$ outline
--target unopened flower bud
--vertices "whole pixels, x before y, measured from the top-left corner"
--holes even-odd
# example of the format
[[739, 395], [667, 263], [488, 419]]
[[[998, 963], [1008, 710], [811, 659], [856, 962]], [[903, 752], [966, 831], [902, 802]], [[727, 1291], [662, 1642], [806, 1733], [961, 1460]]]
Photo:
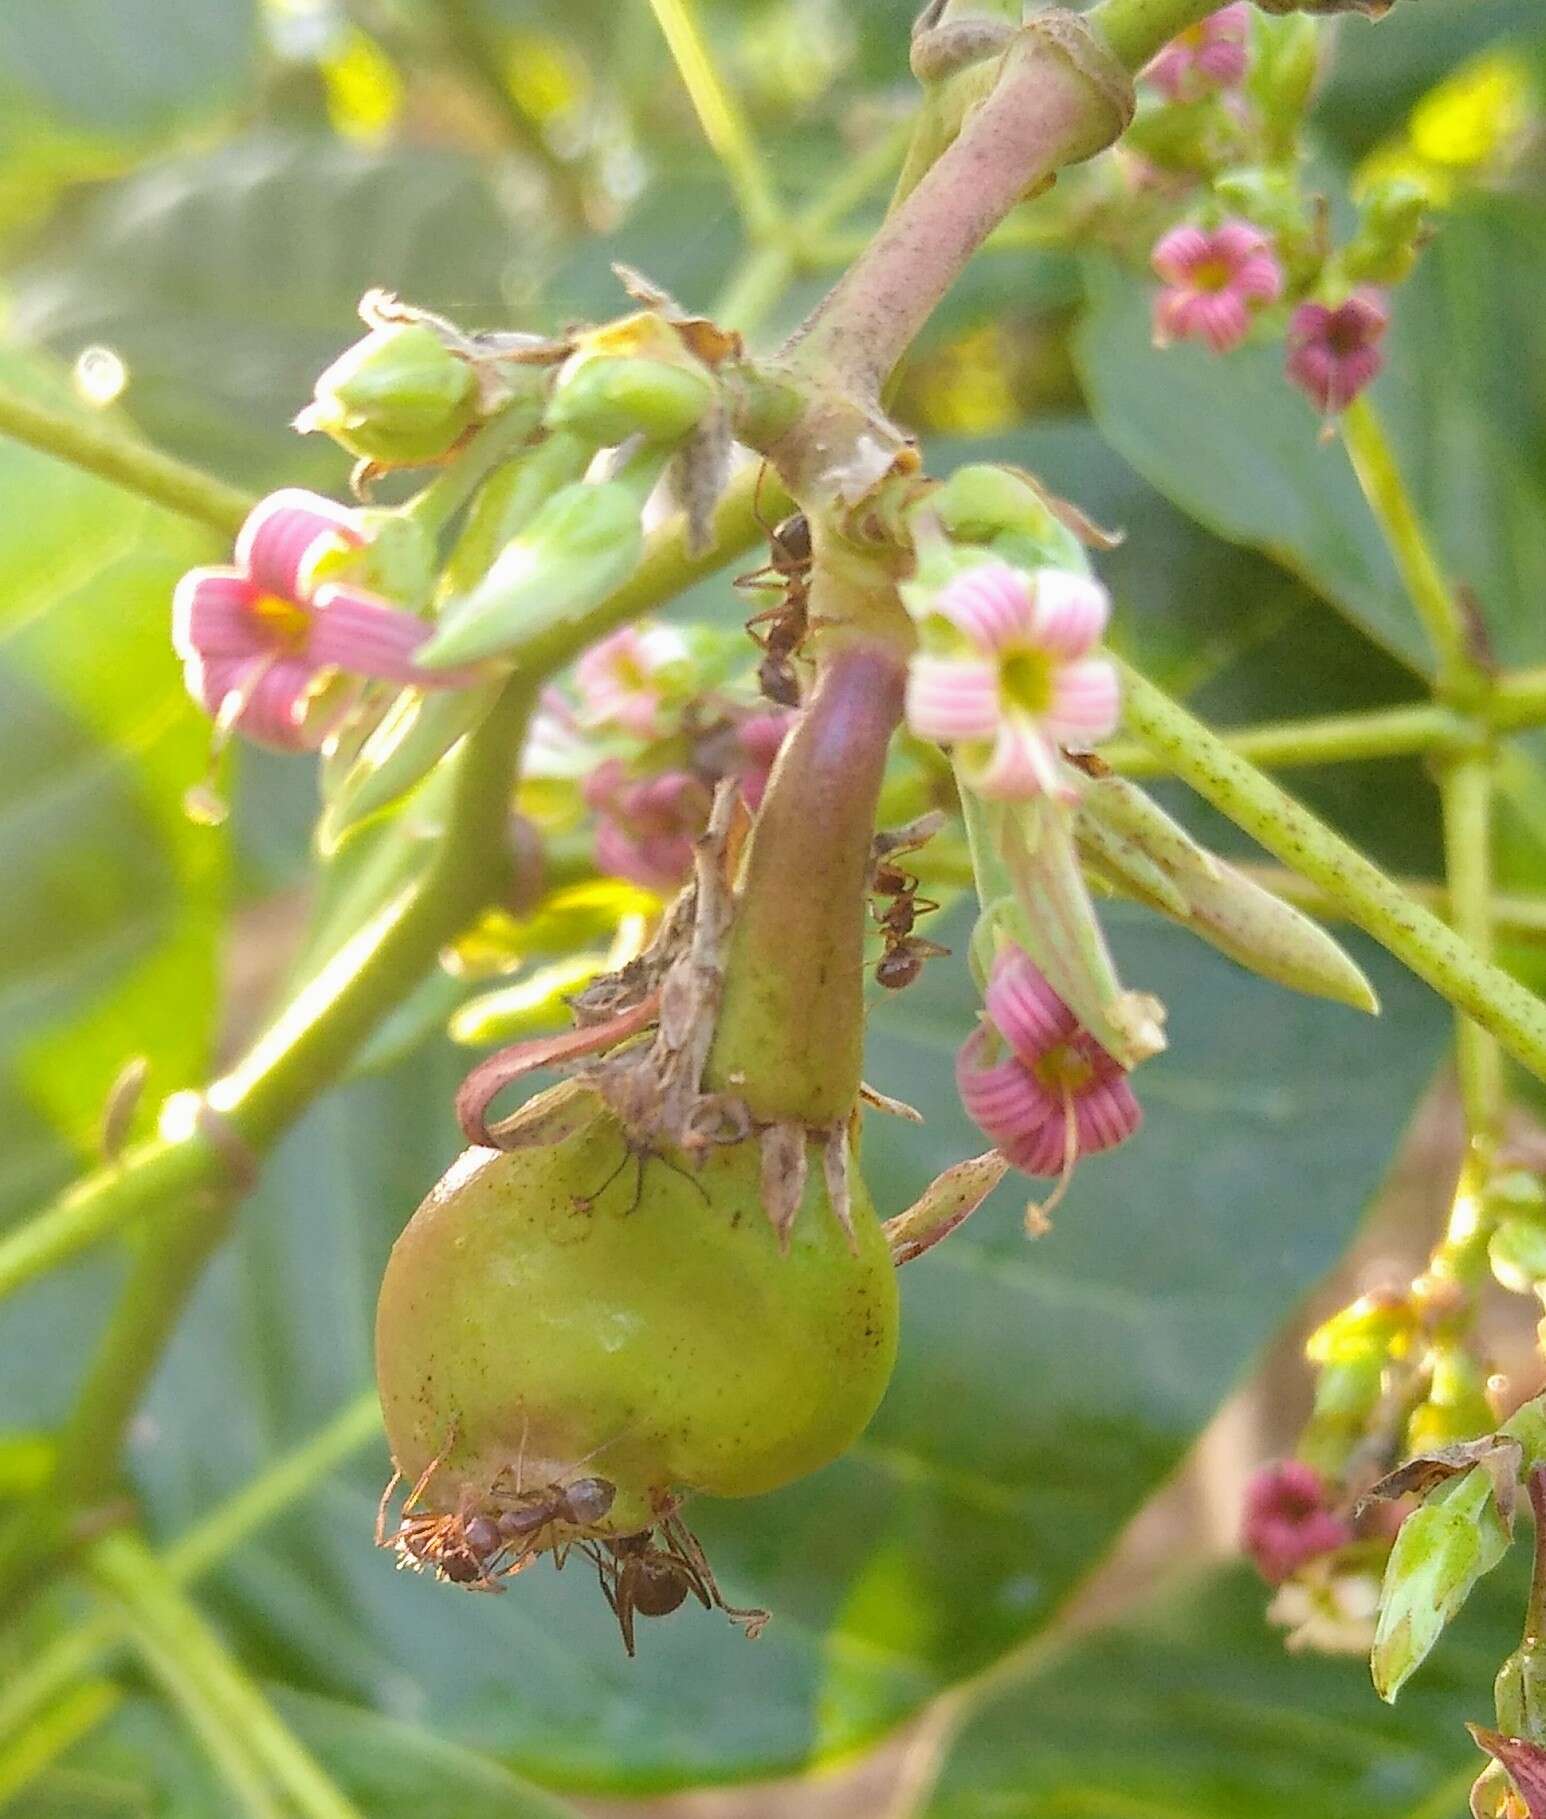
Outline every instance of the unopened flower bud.
[[1382, 284], [1397, 284], [1409, 274], [1425, 237], [1425, 222], [1430, 200], [1426, 187], [1406, 177], [1388, 177], [1370, 184], [1361, 197], [1361, 216], [1358, 230], [1341, 255], [1343, 268], [1354, 281]]
[[1458, 1442], [1470, 1440], [1494, 1427], [1494, 1418], [1485, 1394], [1486, 1373], [1465, 1346], [1446, 1343], [1433, 1348], [1431, 1366], [1432, 1373], [1428, 1395], [1412, 1414], [1407, 1431], [1408, 1450], [1415, 1454], [1434, 1452]]
[[314, 401], [296, 417], [296, 427], [304, 432], [323, 431], [357, 457], [387, 466], [412, 465], [440, 459], [456, 443], [477, 417], [477, 382], [471, 367], [427, 323], [408, 321], [382, 324], [341, 355], [317, 380]]
[[1258, 14], [1252, 21], [1251, 65], [1245, 85], [1265, 124], [1274, 150], [1288, 150], [1306, 111], [1320, 66], [1321, 33], [1312, 20], [1299, 15], [1273, 19]]
[[937, 488], [928, 493], [925, 504], [953, 543], [983, 546], [1008, 561], [1024, 566], [1077, 569], [1083, 565], [1078, 540], [1053, 513], [1041, 492], [1028, 477], [998, 464], [974, 463], [959, 467]]
[[630, 482], [616, 480], [594, 484], [574, 483], [548, 497], [522, 533], [509, 543], [480, 583], [460, 599], [447, 603], [440, 626], [419, 656], [426, 670], [452, 668], [500, 653], [520, 639], [539, 636], [599, 602], [630, 576], [640, 560], [643, 539], [638, 491]]
[[585, 436], [600, 446], [620, 443], [636, 433], [653, 442], [674, 443], [688, 435], [711, 408], [715, 397], [715, 385], [703, 369], [657, 359], [601, 356], [588, 358], [561, 376], [547, 411], [546, 424]]
[[1489, 1258], [1494, 1276], [1500, 1284], [1514, 1293], [1527, 1294], [1546, 1284], [1546, 1225], [1527, 1218], [1506, 1219], [1498, 1226], [1489, 1243]]
[[1471, 1797], [1471, 1811], [1476, 1819], [1546, 1819], [1546, 1750], [1540, 1743], [1473, 1725], [1467, 1725], [1478, 1746], [1494, 1758], [1474, 1785]]
[[1407, 1517], [1398, 1535], [1385, 1572], [1371, 1668], [1376, 1691], [1390, 1703], [1431, 1650], [1481, 1577], [1499, 1563], [1508, 1547], [1509, 1535], [1497, 1508], [1492, 1482], [1485, 1470], [1475, 1467], [1442, 1485], [1428, 1501]]

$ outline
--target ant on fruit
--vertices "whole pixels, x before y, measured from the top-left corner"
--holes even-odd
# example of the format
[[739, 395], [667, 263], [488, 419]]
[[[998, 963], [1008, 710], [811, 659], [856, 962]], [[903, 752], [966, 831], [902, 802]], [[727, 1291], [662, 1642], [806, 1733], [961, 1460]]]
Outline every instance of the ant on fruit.
[[665, 1616], [679, 1608], [690, 1594], [706, 1609], [717, 1608], [743, 1628], [749, 1640], [758, 1638], [770, 1615], [762, 1609], [732, 1607], [725, 1602], [700, 1544], [678, 1517], [670, 1513], [652, 1530], [599, 1543], [580, 1543], [597, 1568], [601, 1589], [619, 1625], [626, 1652], [631, 1659], [636, 1653], [635, 1618]]
[[914, 934], [917, 917], [939, 909], [938, 902], [917, 896], [920, 878], [895, 863], [896, 856], [919, 849], [937, 829], [943, 817], [928, 814], [900, 831], [876, 836], [871, 884], [872, 895], [883, 900], [883, 908], [872, 903], [871, 912], [879, 927], [885, 948], [876, 965], [876, 981], [887, 990], [902, 990], [916, 982], [928, 958], [948, 956], [950, 949]]
[[455, 1430], [421, 1474], [404, 1501], [394, 1533], [387, 1534], [387, 1508], [403, 1473], [396, 1464], [378, 1506], [374, 1543], [395, 1549], [400, 1567], [432, 1570], [436, 1579], [480, 1591], [503, 1591], [500, 1581], [521, 1571], [538, 1557], [544, 1530], [560, 1526], [579, 1531], [591, 1528], [604, 1519], [616, 1498], [616, 1486], [610, 1480], [593, 1476], [574, 1478], [567, 1484], [522, 1491], [519, 1459], [515, 1468], [515, 1489], [503, 1493], [499, 1487], [507, 1473], [503, 1471], [475, 1510], [465, 1490], [457, 1511], [413, 1513], [455, 1443]]
[[[745, 629], [765, 653], [758, 667], [758, 683], [764, 697], [780, 707], [799, 708], [801, 698], [799, 679], [793, 663], [809, 631], [809, 578], [814, 557], [809, 523], [803, 513], [796, 512], [769, 530], [770, 561], [761, 568], [736, 578], [735, 586], [754, 589], [779, 588], [783, 594], [779, 604], [750, 618]], [[759, 635], [755, 627], [768, 623], [767, 633]]]

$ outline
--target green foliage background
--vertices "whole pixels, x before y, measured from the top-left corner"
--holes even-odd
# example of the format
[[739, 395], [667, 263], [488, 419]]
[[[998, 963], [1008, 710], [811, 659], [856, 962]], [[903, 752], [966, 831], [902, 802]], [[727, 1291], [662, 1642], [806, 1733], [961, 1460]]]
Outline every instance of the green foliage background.
[[[801, 1770], [864, 1750], [939, 1696], [972, 1688], [925, 1811], [939, 1819], [1233, 1819], [1459, 1819], [1474, 1757], [1460, 1720], [1477, 1717], [1516, 1607], [1495, 1590], [1392, 1714], [1377, 1706], [1360, 1665], [1289, 1659], [1261, 1622], [1262, 1591], [1234, 1569], [1183, 1579], [1098, 1633], [1063, 1639], [1061, 1611], [1351, 1236], [1443, 1054], [1449, 1015], [1423, 987], [1359, 946], [1386, 1008], [1378, 1024], [1270, 989], [1166, 927], [1118, 919], [1131, 971], [1170, 1002], [1173, 1048], [1148, 1070], [1144, 1138], [1083, 1171], [1051, 1237], [1028, 1248], [1009, 1192], [907, 1277], [900, 1372], [870, 1436], [844, 1462], [774, 1498], [695, 1513], [730, 1596], [777, 1612], [759, 1646], [706, 1619], [654, 1625], [633, 1664], [581, 1574], [531, 1573], [500, 1599], [468, 1599], [394, 1571], [368, 1540], [384, 1459], [375, 1442], [219, 1564], [199, 1592], [221, 1633], [367, 1814], [551, 1815], [584, 1792], [638, 1793]], [[286, 429], [373, 283], [472, 323], [548, 324], [615, 311], [614, 257], [710, 309], [743, 252], [726, 183], [702, 144], [643, 0], [596, 5], [406, 0], [309, 11], [335, 34], [291, 59], [309, 10], [238, 0], [8, 0], [0, 20], [0, 377], [45, 399], [70, 400], [69, 365], [89, 345], [112, 348], [129, 374], [118, 411], [149, 439], [240, 484], [343, 486], [343, 459]], [[180, 520], [41, 456], [0, 441], [0, 1219], [21, 1218], [89, 1157], [98, 1111], [125, 1057], [148, 1057], [153, 1102], [204, 1077], [230, 1038], [232, 952], [267, 906], [307, 884], [311, 776], [302, 762], [246, 757], [226, 828], [187, 822], [180, 798], [201, 773], [207, 729], [186, 703], [167, 640], [168, 591], [182, 568], [220, 553]], [[1129, 540], [1103, 561], [1125, 647], [1218, 724], [1409, 699], [1424, 652], [1349, 474], [1264, 350], [1217, 362], [1149, 349], [1143, 281], [1106, 257], [986, 254], [919, 348], [907, 396], [934, 401], [933, 466], [989, 455], [1026, 464]], [[455, 1147], [447, 1097], [466, 1059], [434, 1036], [332, 1091], [284, 1144], [197, 1297], [134, 1434], [132, 1469], [156, 1538], [182, 1532], [366, 1390], [374, 1289], [390, 1241]], [[1530, 182], [1459, 202], [1401, 302], [1381, 402], [1451, 563], [1477, 590], [1507, 660], [1545, 663], [1546, 201]], [[720, 0], [701, 9], [790, 195], [815, 192], [861, 110], [905, 105], [906, 4]], [[1489, 45], [1518, 58], [1546, 106], [1546, 30], [1515, 0], [1425, 0], [1377, 29], [1346, 25], [1318, 121], [1329, 174], [1396, 129], [1431, 83]], [[3, 1811], [42, 1815], [215, 1815], [225, 1795], [130, 1663], [107, 1659], [112, 1711]], [[896, 1211], [973, 1142], [948, 1081], [974, 996], [958, 959], [876, 1014], [869, 1078], [926, 1111], [924, 1128], [872, 1129], [865, 1163], [882, 1210]], [[62, 1413], [123, 1261], [110, 1253], [44, 1282], [0, 1311], [0, 1498], [24, 1484], [32, 1437]], [[1295, 779], [1308, 799], [1395, 869], [1434, 876], [1439, 851], [1432, 788], [1417, 762], [1393, 760]], [[988, 323], [1033, 350], [973, 437], [929, 365]], [[1546, 888], [1546, 797], [1528, 751], [1511, 775], [1507, 884]], [[0, 1668], [19, 1672], [78, 1609], [56, 1589], [0, 1641]], [[796, 320], [824, 282], [815, 272], [793, 283], [761, 338]], [[738, 609], [723, 581], [696, 592], [692, 608], [727, 619]], [[575, 223], [575, 186], [603, 199], [604, 229]], [[483, 28], [481, 67], [457, 32], [469, 17]]]

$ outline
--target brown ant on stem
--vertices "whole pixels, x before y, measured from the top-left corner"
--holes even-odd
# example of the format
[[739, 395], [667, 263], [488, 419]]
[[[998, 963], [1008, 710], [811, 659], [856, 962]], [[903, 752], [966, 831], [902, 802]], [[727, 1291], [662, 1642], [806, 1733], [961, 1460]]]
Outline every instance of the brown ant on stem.
[[[770, 561], [761, 568], [736, 578], [735, 586], [751, 589], [778, 588], [783, 594], [779, 604], [750, 618], [745, 629], [765, 653], [758, 667], [758, 683], [764, 697], [778, 706], [798, 709], [802, 696], [794, 661], [810, 629], [808, 604], [813, 551], [809, 521], [798, 511], [770, 529]], [[766, 623], [769, 629], [761, 636], [755, 628]]]
[[895, 833], [876, 836], [871, 888], [874, 896], [883, 900], [883, 906], [870, 905], [884, 942], [884, 950], [876, 965], [876, 981], [887, 990], [902, 990], [917, 981], [928, 958], [948, 956], [950, 949], [914, 934], [916, 919], [941, 907], [936, 901], [918, 897], [919, 877], [894, 863], [898, 855], [916, 850], [936, 831], [942, 817], [927, 815]]
[[690, 1594], [706, 1609], [719, 1608], [753, 1640], [759, 1636], [770, 1614], [762, 1609], [732, 1607], [725, 1602], [699, 1542], [677, 1515], [665, 1514], [656, 1529], [599, 1543], [585, 1542], [579, 1544], [596, 1566], [601, 1589], [617, 1620], [628, 1657], [636, 1655], [635, 1618], [665, 1616], [679, 1608]]

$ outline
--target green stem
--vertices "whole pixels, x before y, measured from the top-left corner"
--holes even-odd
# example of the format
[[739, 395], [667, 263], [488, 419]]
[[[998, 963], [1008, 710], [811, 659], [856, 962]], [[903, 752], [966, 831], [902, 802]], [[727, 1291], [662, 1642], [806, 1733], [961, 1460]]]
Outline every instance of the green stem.
[[0, 387], [0, 434], [77, 466], [233, 538], [257, 501], [254, 497], [142, 443], [105, 424], [87, 421], [75, 414], [48, 407]]
[[774, 237], [783, 224], [783, 213], [764, 158], [756, 144], [736, 98], [715, 67], [691, 0], [648, 0], [708, 143], [726, 172], [751, 239], [758, 240]]
[[[1453, 926], [1481, 958], [1491, 961], [1494, 946], [1492, 828], [1494, 776], [1491, 752], [1483, 750], [1448, 761], [1440, 771], [1440, 791]], [[1457, 1013], [1456, 1036], [1457, 1067], [1473, 1160], [1483, 1177], [1501, 1130], [1505, 1104], [1502, 1058], [1496, 1040], [1470, 1017]]]
[[1546, 1006], [1516, 980], [1485, 959], [1443, 922], [1404, 894], [1385, 874], [1130, 666], [1123, 664], [1126, 724], [1184, 780], [1287, 865], [1323, 888], [1355, 921], [1458, 1008], [1467, 1011], [1537, 1077], [1546, 1079]]
[[1546, 668], [1537, 667], [1519, 670], [1498, 677], [1491, 695], [1483, 705], [1489, 724], [1499, 731], [1515, 730], [1546, 723]]
[[[161, 1556], [161, 1568], [174, 1585], [187, 1585], [207, 1573], [269, 1522], [288, 1511], [380, 1431], [381, 1418], [374, 1390], [366, 1392], [302, 1445], [270, 1467], [173, 1544]], [[57, 1755], [41, 1751], [41, 1741], [27, 1753], [21, 1749], [41, 1715], [58, 1708], [68, 1697], [70, 1687], [104, 1666], [127, 1632], [122, 1613], [104, 1607], [55, 1639], [6, 1684], [0, 1704], [0, 1801], [16, 1790]], [[60, 1740], [65, 1747], [78, 1732]]]
[[518, 396], [478, 429], [472, 439], [440, 473], [402, 508], [402, 515], [432, 535], [438, 534], [461, 507], [469, 500], [491, 471], [522, 446], [538, 425], [541, 415], [540, 398]]
[[[358, 1810], [340, 1791], [283, 1722], [194, 1606], [173, 1582], [153, 1552], [138, 1536], [120, 1529], [92, 1544], [87, 1563], [92, 1577], [122, 1608], [151, 1666], [168, 1680], [168, 1688], [197, 1725], [207, 1747], [220, 1742], [223, 1769], [232, 1765], [238, 1749], [260, 1765], [303, 1819], [363, 1819]], [[279, 1814], [283, 1807], [265, 1797], [249, 1807], [254, 1813]]]
[[[1259, 765], [1275, 768], [1336, 763], [1467, 748], [1474, 740], [1474, 732], [1466, 720], [1446, 707], [1434, 704], [1415, 705], [1299, 720], [1283, 721], [1221, 731], [1216, 735], [1233, 751]], [[1101, 759], [1126, 776], [1160, 775], [1168, 768], [1152, 751], [1129, 742], [1101, 748]]]
[[1405, 588], [1436, 656], [1440, 689], [1453, 697], [1472, 701], [1485, 692], [1486, 679], [1472, 653], [1456, 593], [1446, 579], [1418, 511], [1408, 491], [1382, 422], [1366, 395], [1354, 401], [1341, 416], [1343, 441], [1368, 505], [1388, 545]]

